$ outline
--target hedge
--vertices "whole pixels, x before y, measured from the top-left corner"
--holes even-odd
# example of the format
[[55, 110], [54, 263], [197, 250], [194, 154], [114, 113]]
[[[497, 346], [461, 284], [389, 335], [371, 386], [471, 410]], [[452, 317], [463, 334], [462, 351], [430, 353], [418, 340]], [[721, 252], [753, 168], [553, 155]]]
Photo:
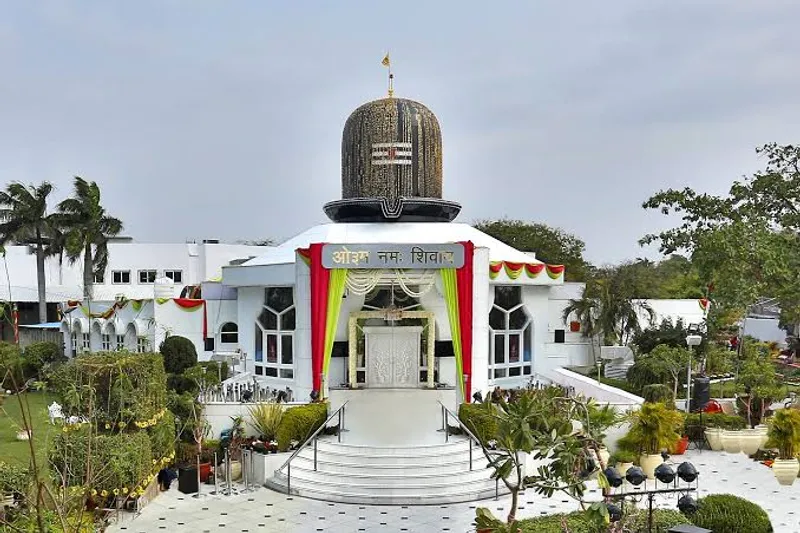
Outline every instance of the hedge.
[[[131, 491], [158, 468], [157, 460], [153, 458], [150, 439], [145, 431], [139, 431], [128, 433], [90, 435], [88, 426], [79, 429], [60, 433], [53, 439], [49, 453], [49, 458], [59, 484], [63, 482], [68, 486], [86, 487], [100, 492], [105, 490], [111, 493], [116, 489]], [[87, 477], [87, 462], [91, 468], [91, 472]]]
[[741, 417], [737, 415], [730, 415], [723, 413], [703, 414], [695, 413], [691, 413], [685, 416], [684, 429], [684, 434], [688, 435], [691, 440], [699, 440], [704, 438], [704, 432], [706, 428], [721, 428], [727, 430], [735, 430], [744, 429], [746, 425], [746, 421]]
[[672, 390], [666, 385], [659, 383], [655, 384], [645, 385], [642, 389], [642, 396], [646, 402], [659, 403], [671, 404], [673, 400]]
[[312, 403], [305, 405], [292, 407], [286, 410], [277, 431], [276, 439], [278, 444], [279, 451], [286, 451], [290, 448], [292, 441], [302, 443], [318, 428], [325, 422], [328, 416], [328, 403]]
[[159, 460], [172, 454], [175, 450], [176, 431], [174, 415], [168, 409], [158, 420], [156, 424], [146, 429], [150, 440], [152, 459]]
[[127, 426], [150, 421], [166, 407], [166, 379], [161, 354], [135, 354], [124, 352], [111, 352], [82, 355], [59, 367], [52, 379], [54, 389], [61, 397], [65, 416], [91, 417], [101, 428], [108, 424], [115, 426], [120, 423]]
[[692, 523], [699, 527], [709, 529], [715, 532], [734, 533], [770, 533], [774, 531], [767, 514], [760, 506], [745, 499], [729, 494], [717, 494], [701, 498], [698, 502], [698, 511], [690, 516]]
[[497, 433], [497, 423], [495, 419], [487, 413], [485, 404], [468, 404], [464, 403], [459, 406], [459, 411], [458, 416], [461, 421], [484, 445], [495, 438]]
[[31, 481], [30, 471], [26, 468], [19, 465], [4, 462], [0, 460], [0, 493], [21, 494], [23, 495], [27, 493], [27, 489]]
[[[562, 520], [565, 520], [569, 533], [605, 533], [607, 527], [597, 526], [590, 521], [584, 511], [577, 511], [567, 514], [554, 514], [520, 521], [519, 525], [523, 533], [563, 533]], [[655, 509], [653, 513], [653, 533], [667, 533], [669, 529], [676, 525], [692, 523], [678, 511], [666, 509]], [[648, 514], [644, 509], [623, 516], [623, 523], [628, 531], [647, 531]]]

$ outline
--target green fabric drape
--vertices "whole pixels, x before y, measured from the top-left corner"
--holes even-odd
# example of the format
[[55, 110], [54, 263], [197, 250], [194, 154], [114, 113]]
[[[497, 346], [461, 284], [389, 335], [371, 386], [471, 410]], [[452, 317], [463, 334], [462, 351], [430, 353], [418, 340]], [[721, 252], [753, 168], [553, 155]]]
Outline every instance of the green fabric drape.
[[322, 371], [327, 383], [330, 361], [338, 323], [347, 276], [347, 269], [334, 269], [330, 271], [329, 288], [326, 316], [325, 339], [324, 346]]
[[461, 401], [465, 401], [464, 396], [463, 364], [462, 353], [459, 305], [456, 276], [456, 270], [452, 268], [440, 270], [442, 280], [444, 296], [447, 307], [448, 316], [454, 353], [456, 362], [457, 386], [461, 394]]

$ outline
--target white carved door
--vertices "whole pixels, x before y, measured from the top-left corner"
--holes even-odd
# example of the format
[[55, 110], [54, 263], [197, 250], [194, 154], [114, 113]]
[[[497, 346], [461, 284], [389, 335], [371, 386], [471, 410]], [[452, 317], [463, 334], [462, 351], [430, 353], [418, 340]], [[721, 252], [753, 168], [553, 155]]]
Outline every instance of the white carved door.
[[411, 327], [365, 327], [367, 364], [367, 383], [368, 387], [385, 388], [414, 388], [418, 386], [419, 376], [419, 368], [421, 327], [409, 326]]
[[380, 387], [387, 388], [393, 386], [392, 362], [392, 337], [391, 328], [370, 328], [371, 331], [367, 332], [365, 327], [366, 341], [367, 363], [367, 381], [369, 387]]

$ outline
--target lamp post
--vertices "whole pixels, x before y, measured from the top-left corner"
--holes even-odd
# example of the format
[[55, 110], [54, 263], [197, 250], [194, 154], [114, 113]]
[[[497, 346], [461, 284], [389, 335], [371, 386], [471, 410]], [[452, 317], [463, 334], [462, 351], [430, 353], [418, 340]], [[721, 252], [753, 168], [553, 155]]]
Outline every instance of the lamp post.
[[691, 350], [692, 348], [700, 345], [702, 341], [702, 336], [695, 334], [691, 334], [686, 337], [686, 342], [690, 352], [689, 355], [687, 365], [687, 385], [686, 404], [685, 409], [686, 413], [690, 413], [691, 385], [691, 373], [692, 367]]

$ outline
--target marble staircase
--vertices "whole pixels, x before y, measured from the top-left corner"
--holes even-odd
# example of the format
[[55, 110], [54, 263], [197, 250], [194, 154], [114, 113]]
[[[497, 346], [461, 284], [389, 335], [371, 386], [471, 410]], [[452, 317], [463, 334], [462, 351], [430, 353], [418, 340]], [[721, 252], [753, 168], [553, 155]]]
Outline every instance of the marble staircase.
[[[490, 479], [491, 471], [480, 447], [472, 443], [472, 469], [470, 469], [470, 445], [467, 439], [452, 436], [450, 442], [420, 446], [373, 446], [338, 442], [334, 439], [320, 439], [317, 446], [316, 471], [314, 467], [314, 449], [313, 444], [301, 451], [291, 464], [291, 480], [287, 479], [286, 468], [267, 481], [267, 486], [277, 491], [315, 499], [333, 502], [384, 505], [405, 505], [438, 504], [473, 501], [495, 497], [496, 483]], [[504, 485], [499, 483], [499, 494], [506, 494]], [[291, 490], [287, 492], [287, 481]]]

